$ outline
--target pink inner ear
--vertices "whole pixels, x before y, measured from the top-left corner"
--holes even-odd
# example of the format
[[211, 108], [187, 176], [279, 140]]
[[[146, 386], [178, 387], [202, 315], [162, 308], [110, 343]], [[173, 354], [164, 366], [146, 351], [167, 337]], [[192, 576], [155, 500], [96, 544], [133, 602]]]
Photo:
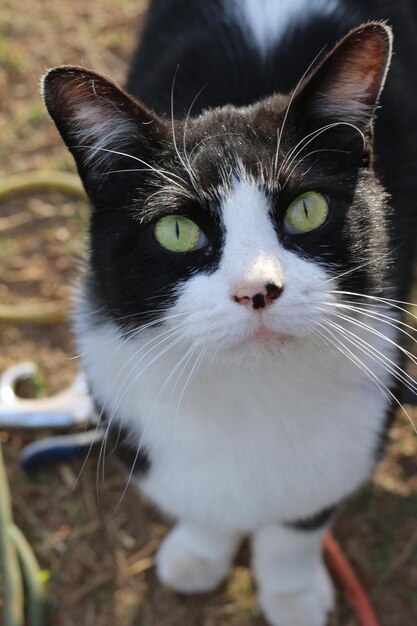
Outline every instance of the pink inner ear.
[[106, 171], [111, 171], [113, 163], [131, 152], [132, 146], [145, 141], [155, 143], [159, 136], [165, 136], [165, 125], [156, 115], [131, 97], [115, 84], [98, 74], [76, 66], [65, 66], [56, 68], [47, 74], [44, 80], [44, 98], [49, 111], [64, 139], [79, 164], [94, 170], [101, 170], [102, 166], [106, 166]]
[[73, 135], [76, 142], [85, 152], [83, 161], [98, 167], [118, 156], [115, 152], [124, 152], [133, 138], [137, 138], [137, 126], [132, 119], [125, 114], [117, 111], [111, 104], [104, 106], [98, 103], [94, 106], [89, 104], [80, 106], [74, 115], [74, 126]]
[[98, 75], [85, 71], [81, 68], [62, 68], [61, 72], [57, 71], [47, 85], [48, 91], [47, 97], [52, 97], [54, 110], [58, 117], [64, 120], [66, 129], [69, 147], [78, 150], [85, 165], [89, 165], [95, 168], [110, 164], [117, 156], [117, 152], [123, 153], [132, 142], [138, 138], [138, 124], [137, 119], [139, 107], [134, 101], [115, 85]]
[[49, 96], [53, 99], [55, 108], [62, 114], [71, 115], [75, 109], [85, 102], [97, 100], [99, 96], [104, 95], [105, 88], [101, 85], [101, 81], [97, 80], [95, 76], [83, 71], [81, 68], [63, 68], [61, 72], [52, 72], [52, 78], [47, 77], [48, 82], [46, 86], [47, 87]]
[[379, 35], [371, 32], [365, 39], [356, 45], [351, 45], [351, 53], [347, 59], [341, 59], [339, 73], [340, 71], [340, 79], [331, 90], [329, 96], [339, 100], [353, 97], [363, 99], [369, 99], [374, 100], [376, 95], [378, 95], [385, 68], [386, 45]]
[[390, 58], [390, 31], [381, 25], [369, 25], [354, 31], [345, 37], [329, 55], [315, 73], [311, 79], [312, 98], [315, 109], [322, 113], [335, 117], [339, 120], [352, 123], [365, 124], [369, 122], [382, 87]]

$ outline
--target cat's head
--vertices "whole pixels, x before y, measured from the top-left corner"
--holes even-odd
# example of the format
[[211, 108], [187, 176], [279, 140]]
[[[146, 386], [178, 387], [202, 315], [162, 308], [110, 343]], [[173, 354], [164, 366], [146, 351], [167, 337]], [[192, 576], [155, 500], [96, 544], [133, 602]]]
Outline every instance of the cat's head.
[[378, 22], [359, 27], [344, 38], [314, 70], [308, 71], [291, 95], [275, 95], [245, 108], [221, 107], [184, 120], [162, 119], [103, 77], [78, 67], [60, 67], [49, 72], [44, 81], [44, 98], [49, 111], [74, 158], [92, 204], [90, 268], [87, 281], [94, 303], [119, 325], [138, 326], [158, 320], [177, 327], [184, 338], [233, 349], [248, 343], [259, 345], [267, 340], [280, 346], [315, 333], [329, 303], [337, 301], [336, 290], [373, 294], [383, 290], [387, 261], [386, 196], [373, 171], [373, 120], [391, 56], [391, 31]]

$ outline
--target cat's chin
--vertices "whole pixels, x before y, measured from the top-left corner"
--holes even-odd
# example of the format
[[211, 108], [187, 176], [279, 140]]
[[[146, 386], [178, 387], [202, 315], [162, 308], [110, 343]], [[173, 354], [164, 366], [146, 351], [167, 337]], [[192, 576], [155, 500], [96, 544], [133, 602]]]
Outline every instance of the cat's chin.
[[283, 354], [292, 348], [296, 341], [296, 337], [289, 335], [285, 335], [266, 328], [259, 328], [250, 334], [238, 340], [227, 348], [224, 346], [228, 352], [241, 358], [255, 358], [259, 357], [264, 358], [268, 355], [274, 357], [279, 354]]
[[267, 355], [274, 357], [278, 355], [282, 355], [289, 350], [294, 342], [295, 338], [288, 335], [284, 335], [267, 329], [262, 329], [257, 331], [247, 339], [243, 341], [239, 347], [239, 351], [246, 352], [254, 356], [258, 355], [263, 358]]
[[[231, 348], [224, 350], [223, 357], [229, 366], [257, 368], [260, 366], [264, 367], [267, 363], [271, 366], [278, 361], [285, 360], [293, 351], [292, 341], [285, 344], [272, 339], [266, 339], [264, 340], [246, 340]], [[222, 361], [222, 357], [218, 354], [219, 360]]]
[[249, 338], [249, 342], [250, 341], [262, 344], [268, 343], [269, 345], [279, 347], [284, 346], [292, 340], [291, 336], [278, 333], [265, 327], [261, 327], [254, 332]]

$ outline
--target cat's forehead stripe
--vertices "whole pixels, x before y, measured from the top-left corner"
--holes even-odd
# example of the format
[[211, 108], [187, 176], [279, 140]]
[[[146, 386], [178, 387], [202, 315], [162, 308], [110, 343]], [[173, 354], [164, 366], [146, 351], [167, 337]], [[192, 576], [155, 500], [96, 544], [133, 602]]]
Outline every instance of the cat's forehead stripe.
[[228, 190], [224, 189], [224, 194], [221, 207], [223, 215], [223, 220], [226, 226], [234, 224], [236, 221], [241, 222], [248, 219], [252, 220], [257, 218], [261, 213], [265, 215], [270, 211], [270, 204], [266, 195], [255, 181], [235, 176], [232, 180], [231, 186]]
[[255, 181], [235, 177], [232, 182], [231, 188], [221, 203], [221, 212], [222, 220], [226, 234], [226, 246], [237, 244], [237, 246], [263, 247], [267, 245], [277, 246], [277, 238], [271, 217], [271, 205], [266, 195]]

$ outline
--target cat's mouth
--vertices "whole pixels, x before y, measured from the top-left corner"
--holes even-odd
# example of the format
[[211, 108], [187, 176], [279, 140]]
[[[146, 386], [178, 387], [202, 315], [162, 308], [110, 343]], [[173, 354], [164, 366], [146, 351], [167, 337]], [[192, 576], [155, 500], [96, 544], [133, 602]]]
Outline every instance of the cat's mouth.
[[274, 344], [278, 346], [284, 346], [290, 341], [291, 337], [288, 335], [281, 334], [264, 326], [261, 326], [252, 333], [249, 338], [251, 341], [255, 341], [261, 343], [265, 343]]

